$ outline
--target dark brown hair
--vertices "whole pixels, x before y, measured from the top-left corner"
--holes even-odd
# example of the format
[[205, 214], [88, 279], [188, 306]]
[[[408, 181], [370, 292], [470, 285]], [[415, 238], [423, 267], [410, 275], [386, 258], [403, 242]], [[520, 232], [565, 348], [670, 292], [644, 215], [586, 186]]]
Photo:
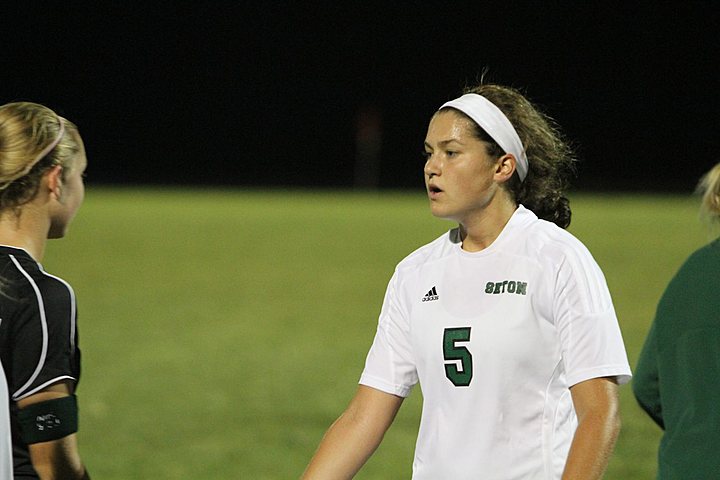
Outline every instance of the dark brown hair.
[[[516, 173], [506, 186], [514, 200], [534, 212], [538, 217], [552, 222], [563, 228], [567, 228], [571, 220], [571, 210], [565, 191], [569, 183], [569, 177], [574, 174], [575, 158], [571, 148], [565, 140], [556, 123], [541, 111], [516, 89], [495, 84], [483, 84], [465, 89], [465, 93], [473, 93], [481, 95], [498, 107], [511, 122], [524, 146], [528, 161], [529, 171], [522, 183]], [[506, 153], [486, 132], [470, 119], [474, 128], [474, 135], [488, 144], [488, 153], [491, 157], [496, 158]]]

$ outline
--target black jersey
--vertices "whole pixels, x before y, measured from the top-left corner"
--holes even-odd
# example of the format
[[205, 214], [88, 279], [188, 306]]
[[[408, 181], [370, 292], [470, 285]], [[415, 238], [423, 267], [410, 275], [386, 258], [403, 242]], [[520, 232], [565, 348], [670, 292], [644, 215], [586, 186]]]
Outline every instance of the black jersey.
[[80, 355], [76, 322], [77, 312], [74, 292], [67, 282], [46, 272], [25, 250], [12, 247], [0, 246], [0, 357], [7, 381], [10, 406], [15, 478], [37, 478], [29, 457], [28, 448], [20, 437], [16, 418], [17, 410], [16, 402], [60, 381], [67, 380], [77, 383], [80, 375]]

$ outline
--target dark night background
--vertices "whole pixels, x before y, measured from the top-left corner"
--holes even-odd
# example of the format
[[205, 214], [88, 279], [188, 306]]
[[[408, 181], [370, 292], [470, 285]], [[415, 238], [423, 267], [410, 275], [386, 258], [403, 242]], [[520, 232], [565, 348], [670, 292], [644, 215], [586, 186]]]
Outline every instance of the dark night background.
[[716, 2], [311, 2], [102, 2], [96, 3], [46, 1], [2, 6], [0, 103], [29, 99], [49, 106], [78, 124], [85, 140], [90, 162], [88, 183], [259, 186], [353, 187], [355, 179], [357, 117], [362, 111], [377, 112], [383, 129], [378, 186], [385, 188], [422, 188], [420, 150], [429, 117], [442, 102], [458, 96], [465, 83], [473, 83], [485, 68], [491, 80], [518, 87], [554, 117], [575, 144], [581, 161], [575, 187], [588, 190], [691, 191], [700, 175], [720, 159], [718, 76], [720, 8]]

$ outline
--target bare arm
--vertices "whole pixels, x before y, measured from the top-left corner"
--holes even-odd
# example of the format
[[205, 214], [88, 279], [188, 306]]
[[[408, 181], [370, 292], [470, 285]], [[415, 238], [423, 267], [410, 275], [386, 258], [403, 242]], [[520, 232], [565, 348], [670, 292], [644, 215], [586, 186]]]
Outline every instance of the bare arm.
[[596, 378], [575, 385], [570, 389], [578, 420], [578, 427], [575, 433], [562, 479], [567, 480], [596, 480], [602, 478], [607, 466], [620, 430], [619, 402], [616, 382], [611, 378]]
[[[75, 433], [52, 441], [29, 444], [29, 452], [33, 466], [42, 480], [90, 480], [80, 458]], [[32, 404], [67, 396], [72, 393], [72, 384], [62, 382], [50, 386], [42, 391], [18, 401], [18, 407], [22, 409]]]
[[361, 385], [346, 410], [327, 431], [301, 479], [306, 480], [329, 480], [352, 479], [380, 444], [385, 433], [393, 421], [402, 403], [403, 398]]

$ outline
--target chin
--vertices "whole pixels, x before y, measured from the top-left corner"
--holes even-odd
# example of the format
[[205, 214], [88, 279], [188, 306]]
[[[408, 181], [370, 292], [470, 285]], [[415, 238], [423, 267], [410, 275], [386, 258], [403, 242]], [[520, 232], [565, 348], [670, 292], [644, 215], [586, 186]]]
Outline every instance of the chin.
[[447, 220], [454, 220], [454, 215], [440, 208], [435, 208], [431, 207], [431, 213], [434, 217]]

